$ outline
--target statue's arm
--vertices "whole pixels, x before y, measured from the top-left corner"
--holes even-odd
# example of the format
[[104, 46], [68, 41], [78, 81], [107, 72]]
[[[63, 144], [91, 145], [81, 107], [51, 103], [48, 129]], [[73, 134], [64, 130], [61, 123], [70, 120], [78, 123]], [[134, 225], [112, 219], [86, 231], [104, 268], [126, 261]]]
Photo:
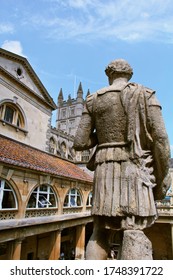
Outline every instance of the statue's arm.
[[84, 108], [84, 109], [79, 126], [76, 133], [73, 146], [75, 150], [81, 151], [84, 150], [92, 148], [97, 145], [97, 139], [96, 132], [94, 132], [95, 128], [94, 123], [94, 121], [91, 114], [88, 109], [86, 105]]
[[151, 133], [153, 141], [152, 150], [154, 161], [154, 171], [156, 178], [156, 182], [157, 186], [154, 189], [155, 195], [155, 199], [158, 200], [163, 199], [165, 196], [167, 191], [170, 186], [171, 182], [169, 171], [170, 148], [168, 137], [162, 115], [160, 106], [157, 103], [157, 101], [153, 103], [154, 99], [154, 95], [153, 98], [152, 96], [153, 100], [150, 105], [149, 108], [150, 114], [149, 114], [151, 126]]

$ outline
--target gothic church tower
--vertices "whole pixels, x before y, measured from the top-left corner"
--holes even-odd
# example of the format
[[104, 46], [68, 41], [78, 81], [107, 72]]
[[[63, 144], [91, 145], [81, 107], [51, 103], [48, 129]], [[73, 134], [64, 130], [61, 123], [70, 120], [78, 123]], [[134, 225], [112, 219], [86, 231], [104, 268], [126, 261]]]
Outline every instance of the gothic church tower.
[[75, 99], [73, 98], [69, 95], [67, 100], [65, 102], [63, 95], [62, 89], [60, 90], [58, 98], [57, 106], [57, 110], [56, 129], [61, 130], [69, 135], [75, 136], [76, 130], [79, 124], [83, 109], [84, 105], [83, 92], [81, 81], [80, 83], [77, 92], [77, 98]]

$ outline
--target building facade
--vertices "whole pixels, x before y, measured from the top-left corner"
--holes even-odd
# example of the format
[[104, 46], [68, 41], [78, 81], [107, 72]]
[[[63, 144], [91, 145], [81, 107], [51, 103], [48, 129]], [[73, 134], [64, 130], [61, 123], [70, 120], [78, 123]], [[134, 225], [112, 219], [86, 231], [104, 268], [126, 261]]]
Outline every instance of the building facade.
[[[24, 260], [29, 259], [47, 259], [51, 260], [64, 259], [85, 259], [85, 247], [92, 231], [92, 218], [91, 214], [93, 174], [86, 173], [86, 164], [90, 155], [90, 151], [75, 153], [73, 146], [74, 136], [79, 123], [85, 101], [83, 94], [82, 84], [80, 83], [77, 92], [77, 98], [72, 100], [69, 95], [68, 100], [64, 100], [62, 89], [60, 91], [56, 105], [32, 68], [27, 59], [4, 50], [0, 48], [0, 259]], [[166, 197], [163, 201], [158, 201], [157, 206], [159, 217], [155, 224], [144, 231], [153, 244], [153, 259], [173, 259], [173, 197], [171, 185]], [[113, 231], [110, 246], [118, 251], [121, 246], [122, 234]], [[51, 127], [52, 111], [57, 108], [57, 120], [55, 128]], [[173, 158], [170, 162], [170, 171], [173, 179]]]
[[71, 161], [64, 156], [63, 158], [50, 152], [51, 143], [51, 121], [52, 111], [56, 109], [56, 105], [32, 68], [27, 59], [4, 50], [0, 48], [0, 259], [46, 259], [73, 258], [80, 259], [84, 258], [84, 253], [87, 237], [86, 228], [91, 226], [92, 218], [90, 214], [92, 194], [92, 178], [86, 174]]

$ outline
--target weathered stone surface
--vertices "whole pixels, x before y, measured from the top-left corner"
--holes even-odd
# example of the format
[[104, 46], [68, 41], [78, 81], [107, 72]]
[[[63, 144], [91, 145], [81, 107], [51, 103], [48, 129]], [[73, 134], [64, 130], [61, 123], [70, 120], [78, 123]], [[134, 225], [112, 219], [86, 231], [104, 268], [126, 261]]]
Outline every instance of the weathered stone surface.
[[124, 231], [124, 236], [123, 240], [122, 251], [121, 260], [152, 260], [152, 245], [150, 241], [143, 232], [144, 231], [136, 230], [128, 230]]
[[[170, 149], [168, 138], [165, 128], [160, 105], [155, 95], [155, 91], [141, 85], [128, 82], [133, 74], [131, 66], [124, 60], [119, 59], [110, 63], [105, 71], [108, 77], [110, 86], [104, 88], [99, 90], [93, 94], [88, 96], [79, 126], [74, 141], [74, 148], [80, 151], [92, 148], [96, 148], [88, 167], [95, 171], [94, 180], [94, 191], [92, 213], [98, 222], [94, 224], [94, 234], [88, 243], [99, 240], [100, 248], [105, 242], [105, 236], [100, 236], [100, 229], [123, 230], [137, 230], [139, 237], [142, 233], [138, 230], [142, 230], [152, 225], [158, 217], [155, 204], [155, 200], [163, 199], [170, 185], [169, 165]], [[95, 242], [95, 245], [89, 246], [87, 250], [98, 250]], [[96, 257], [91, 252], [86, 254], [93, 260]]]

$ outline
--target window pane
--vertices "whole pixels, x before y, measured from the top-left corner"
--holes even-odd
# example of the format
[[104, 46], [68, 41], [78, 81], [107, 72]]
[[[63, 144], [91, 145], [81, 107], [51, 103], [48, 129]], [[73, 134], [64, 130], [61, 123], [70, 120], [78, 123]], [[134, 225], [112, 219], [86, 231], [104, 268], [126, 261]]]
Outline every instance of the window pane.
[[77, 196], [77, 206], [81, 206], [81, 201], [80, 196]]
[[74, 207], [81, 206], [81, 198], [80, 194], [77, 189], [71, 189], [66, 196], [64, 203], [64, 207]]
[[75, 189], [71, 189], [70, 193], [73, 194], [75, 194], [76, 190]]
[[4, 189], [6, 190], [10, 190], [11, 192], [11, 189], [5, 181], [5, 185]]
[[75, 196], [74, 195], [70, 197], [70, 206], [74, 207], [75, 206], [76, 206]]
[[40, 186], [40, 191], [43, 192], [41, 191], [46, 192], [48, 191], [48, 186], [44, 185]]
[[50, 194], [49, 198], [49, 202], [52, 204], [48, 206], [50, 207], [56, 207], [56, 203], [55, 196], [54, 194]]
[[66, 195], [64, 202], [64, 207], [68, 207], [69, 205], [69, 201], [68, 203], [69, 199], [69, 195]]
[[40, 208], [44, 208], [48, 206], [46, 205], [49, 205], [49, 203], [46, 198], [45, 196], [41, 195], [39, 195], [38, 203], [38, 207]]
[[4, 120], [10, 123], [14, 122], [13, 121], [14, 110], [10, 107], [8, 106], [6, 106], [5, 115], [4, 116]]
[[41, 185], [41, 186], [36, 188], [32, 193], [28, 203], [27, 208], [42, 208], [57, 207], [57, 202], [55, 194], [51, 187], [46, 185]]
[[91, 192], [88, 196], [87, 202], [87, 206], [91, 206], [92, 204], [92, 194]]
[[2, 204], [2, 209], [7, 208], [5, 209], [10, 208], [16, 208], [15, 205], [15, 199], [12, 191], [5, 191], [4, 189]]
[[16, 125], [18, 126], [16, 127], [21, 127], [22, 125], [21, 117], [19, 116], [18, 116]]
[[27, 208], [36, 208], [36, 196], [32, 193], [28, 203]]
[[17, 207], [17, 202], [15, 196], [15, 192], [14, 194], [13, 190], [8, 184], [5, 180], [1, 179], [0, 180], [0, 209], [9, 209], [13, 208], [16, 209]]
[[4, 181], [0, 179], [0, 189], [3, 188], [4, 188]]

